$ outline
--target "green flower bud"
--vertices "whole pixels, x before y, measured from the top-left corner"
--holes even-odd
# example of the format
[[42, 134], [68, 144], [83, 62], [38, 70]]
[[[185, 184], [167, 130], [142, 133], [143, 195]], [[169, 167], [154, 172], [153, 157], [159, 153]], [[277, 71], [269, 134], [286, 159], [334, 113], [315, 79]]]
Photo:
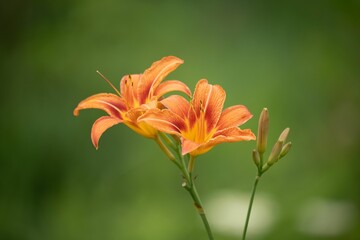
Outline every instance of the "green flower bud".
[[267, 162], [267, 165], [271, 166], [272, 165], [277, 161], [278, 161], [280, 154], [282, 149], [283, 143], [282, 141], [277, 141], [274, 146], [270, 155]]
[[285, 128], [279, 137], [278, 141], [282, 141], [284, 143], [286, 142], [290, 129], [291, 128], [286, 128], [286, 130]]
[[267, 108], [264, 108], [261, 113], [260, 116], [258, 126], [257, 146], [257, 150], [259, 154], [263, 154], [265, 152], [267, 144], [268, 133], [269, 127], [269, 113]]
[[254, 162], [256, 166], [259, 166], [260, 164], [260, 157], [258, 152], [254, 149], [252, 152], [252, 157]]
[[292, 145], [292, 144], [293, 143], [289, 142], [285, 144], [282, 148], [279, 158], [280, 159], [282, 158], [289, 152]]

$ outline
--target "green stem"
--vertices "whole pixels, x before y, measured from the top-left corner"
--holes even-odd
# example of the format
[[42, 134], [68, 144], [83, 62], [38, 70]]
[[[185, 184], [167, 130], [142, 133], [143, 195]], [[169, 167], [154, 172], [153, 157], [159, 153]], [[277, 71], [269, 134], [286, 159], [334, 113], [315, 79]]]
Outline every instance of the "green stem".
[[194, 156], [190, 156], [188, 166], [188, 171], [190, 175], [190, 177], [192, 173], [194, 168], [195, 158]]
[[190, 194], [194, 202], [195, 207], [201, 218], [204, 226], [206, 230], [209, 240], [214, 240], [214, 238], [208, 221], [202, 204], [198, 193], [194, 184], [194, 182], [192, 182], [191, 187], [186, 188], [186, 189]]
[[186, 165], [184, 157], [181, 153], [180, 147], [179, 146], [177, 157], [180, 158], [179, 161], [180, 169], [183, 175], [184, 179], [183, 187], [188, 191], [192, 198], [194, 202], [194, 205], [196, 209], [202, 220], [204, 226], [206, 230], [209, 240], [214, 240], [214, 238], [208, 221], [200, 198], [195, 185], [194, 181], [192, 177], [192, 171], [194, 166], [195, 158], [191, 156], [188, 163], [188, 167], [186, 167]]
[[170, 160], [175, 161], [175, 158], [171, 152], [165, 145], [160, 138], [159, 135], [156, 135], [155, 139], [156, 143], [160, 146], [161, 150], [165, 153]]
[[243, 233], [242, 240], [245, 240], [248, 226], [251, 213], [253, 203], [257, 186], [261, 176], [261, 174], [258, 174], [255, 179], [255, 180], [252, 192], [248, 209], [246, 219]]
[[[194, 166], [195, 161], [195, 157], [191, 156], [188, 160], [188, 165], [186, 168], [186, 162], [181, 152], [181, 145], [174, 146], [174, 142], [171, 141], [167, 136], [163, 134], [164, 135], [157, 135], [155, 140], [162, 150], [168, 157], [173, 162], [175, 163], [182, 173], [184, 181], [182, 186], [188, 191], [192, 198], [194, 202], [195, 207], [201, 218], [205, 228], [208, 235], [209, 240], [214, 240], [210, 226], [208, 221], [202, 204], [194, 183], [194, 179], [192, 177], [192, 173]], [[168, 147], [172, 148], [175, 152], [174, 151], [175, 155], [170, 151]]]
[[167, 145], [168, 146], [175, 151], [176, 151], [177, 147], [177, 144], [173, 141], [175, 140], [170, 139], [168, 135], [162, 132], [160, 132], [157, 134], [161, 137], [160, 138], [164, 140]]

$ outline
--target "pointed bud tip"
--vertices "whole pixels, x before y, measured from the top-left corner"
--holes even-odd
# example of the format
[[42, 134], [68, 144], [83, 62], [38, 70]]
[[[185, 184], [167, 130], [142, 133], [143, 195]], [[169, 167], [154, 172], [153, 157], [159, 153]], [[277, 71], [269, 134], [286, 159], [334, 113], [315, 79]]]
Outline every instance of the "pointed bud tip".
[[287, 138], [289, 134], [290, 128], [285, 128], [281, 134], [280, 135], [278, 140], [284, 142], [286, 142]]
[[279, 158], [280, 159], [286, 156], [290, 150], [292, 146], [292, 142], [289, 142], [285, 144], [282, 148]]
[[261, 112], [258, 124], [258, 128], [257, 145], [257, 149], [260, 154], [265, 152], [267, 144], [268, 133], [269, 127], [269, 113], [267, 108], [263, 108], [262, 112]]

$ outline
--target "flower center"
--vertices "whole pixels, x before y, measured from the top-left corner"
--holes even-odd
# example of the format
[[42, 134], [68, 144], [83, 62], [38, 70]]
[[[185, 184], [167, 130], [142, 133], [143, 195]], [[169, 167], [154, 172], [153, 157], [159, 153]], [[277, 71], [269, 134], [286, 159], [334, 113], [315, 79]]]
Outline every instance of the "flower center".
[[217, 129], [211, 129], [210, 133], [206, 130], [208, 130], [207, 122], [205, 117], [205, 113], [202, 100], [200, 100], [200, 113], [196, 115], [196, 119], [194, 124], [187, 132], [182, 135], [187, 139], [200, 144], [200, 143], [204, 143], [209, 141], [213, 135], [216, 130]]

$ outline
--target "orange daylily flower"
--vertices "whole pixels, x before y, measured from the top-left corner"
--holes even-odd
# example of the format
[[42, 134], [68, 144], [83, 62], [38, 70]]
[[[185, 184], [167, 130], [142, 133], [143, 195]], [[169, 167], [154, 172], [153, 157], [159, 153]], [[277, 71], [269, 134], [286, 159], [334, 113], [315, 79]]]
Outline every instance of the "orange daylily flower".
[[91, 96], [80, 102], [74, 111], [74, 115], [78, 116], [80, 110], [84, 109], [93, 108], [104, 110], [109, 116], [105, 116], [101, 117], [94, 122], [91, 133], [91, 138], [94, 146], [98, 149], [98, 143], [101, 136], [107, 129], [119, 123], [123, 123], [139, 134], [148, 138], [155, 138], [157, 134], [157, 130], [144, 122], [137, 122], [138, 118], [146, 111], [152, 108], [156, 108], [161, 97], [165, 94], [174, 91], [179, 91], [191, 96], [189, 88], [182, 82], [175, 80], [170, 80], [162, 83], [163, 79], [171, 72], [175, 70], [184, 61], [174, 56], [169, 56], [155, 62], [142, 74], [133, 74], [124, 76], [120, 82], [120, 91], [113, 87], [118, 95], [107, 93], [102, 93]]
[[225, 142], [235, 142], [245, 140], [255, 140], [256, 138], [250, 129], [241, 130], [238, 126], [243, 124], [253, 116], [244, 105], [239, 105], [233, 106], [222, 111], [226, 93], [221, 86], [208, 84], [208, 80], [202, 79], [197, 83], [193, 98], [189, 103], [183, 96], [175, 95], [168, 97], [160, 102], [167, 108], [165, 109], [152, 109], [148, 111], [137, 120], [140, 122], [144, 122], [163, 132], [176, 135], [181, 138], [182, 148], [182, 155], [189, 153], [193, 156], [202, 154], [208, 151], [218, 144]]

